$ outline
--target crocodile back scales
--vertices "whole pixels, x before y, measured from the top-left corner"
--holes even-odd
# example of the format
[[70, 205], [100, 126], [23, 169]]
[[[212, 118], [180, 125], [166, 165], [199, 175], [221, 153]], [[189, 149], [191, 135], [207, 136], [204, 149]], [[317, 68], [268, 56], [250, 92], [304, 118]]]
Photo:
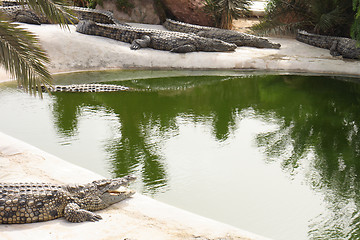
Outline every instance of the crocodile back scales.
[[62, 217], [66, 203], [69, 202], [69, 197], [63, 192], [62, 186], [58, 185], [27, 183], [14, 183], [8, 184], [4, 183], [0, 183], [0, 223], [26, 223], [51, 220], [57, 218]]

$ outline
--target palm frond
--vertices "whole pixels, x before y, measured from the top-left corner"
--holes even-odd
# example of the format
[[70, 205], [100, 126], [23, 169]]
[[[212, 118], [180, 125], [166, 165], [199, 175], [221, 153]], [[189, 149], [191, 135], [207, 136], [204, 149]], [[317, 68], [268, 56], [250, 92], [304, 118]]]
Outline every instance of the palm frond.
[[[46, 86], [51, 85], [52, 77], [46, 66], [49, 61], [45, 51], [40, 48], [39, 41], [35, 35], [21, 28], [19, 24], [14, 23], [7, 21], [5, 15], [0, 15], [0, 63], [17, 81], [19, 86], [23, 87], [25, 91], [35, 95], [38, 93], [42, 97], [42, 86]], [[71, 22], [72, 15], [69, 9], [65, 8], [60, 0], [16, 0], [21, 4], [27, 4], [29, 8], [43, 16], [45, 16], [50, 22], [60, 24], [61, 27], [68, 28], [67, 22]]]
[[266, 15], [263, 21], [253, 29], [257, 32], [274, 31], [290, 29], [292, 32], [294, 27], [312, 32], [329, 35], [345, 36], [345, 37], [349, 36], [350, 27], [354, 20], [353, 1], [360, 1], [360, 0], [270, 0], [266, 8]]
[[336, 7], [335, 9], [331, 11], [320, 15], [320, 16], [316, 23], [314, 30], [315, 32], [320, 33], [329, 32], [337, 26], [343, 23], [346, 19], [343, 17], [342, 12], [339, 8], [340, 7]]
[[19, 85], [21, 85], [25, 90], [30, 92], [30, 94], [36, 94], [37, 90], [41, 96], [41, 85], [45, 85], [50, 84], [52, 77], [45, 65], [49, 60], [44, 51], [39, 47], [38, 40], [33, 34], [19, 27], [19, 24], [13, 23], [6, 21], [0, 21], [0, 64], [17, 79]]
[[73, 15], [70, 9], [65, 7], [63, 1], [59, 0], [17, 0], [22, 4], [26, 4], [30, 7], [29, 8], [43, 16], [44, 16], [52, 23], [56, 23], [60, 25], [60, 26], [64, 28], [68, 28], [68, 22], [72, 23], [71, 19], [73, 18]]

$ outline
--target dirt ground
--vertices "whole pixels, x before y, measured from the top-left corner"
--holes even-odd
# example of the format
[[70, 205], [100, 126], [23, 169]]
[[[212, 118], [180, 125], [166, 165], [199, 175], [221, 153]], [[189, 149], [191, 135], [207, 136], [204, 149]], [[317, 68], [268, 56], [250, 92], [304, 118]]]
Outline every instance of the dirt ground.
[[235, 30], [241, 32], [246, 33], [250, 32], [250, 27], [260, 22], [259, 18], [253, 17], [255, 18], [240, 18], [236, 20], [234, 20], [233, 25], [233, 30]]

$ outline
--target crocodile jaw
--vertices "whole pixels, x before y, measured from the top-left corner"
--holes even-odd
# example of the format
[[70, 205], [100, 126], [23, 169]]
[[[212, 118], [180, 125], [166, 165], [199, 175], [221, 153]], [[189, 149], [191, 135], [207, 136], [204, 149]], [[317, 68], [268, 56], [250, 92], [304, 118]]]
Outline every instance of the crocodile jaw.
[[115, 203], [119, 202], [128, 198], [135, 194], [135, 191], [129, 189], [124, 187], [122, 187], [117, 190], [109, 190], [104, 193], [100, 196], [101, 200], [107, 205], [111, 205]]

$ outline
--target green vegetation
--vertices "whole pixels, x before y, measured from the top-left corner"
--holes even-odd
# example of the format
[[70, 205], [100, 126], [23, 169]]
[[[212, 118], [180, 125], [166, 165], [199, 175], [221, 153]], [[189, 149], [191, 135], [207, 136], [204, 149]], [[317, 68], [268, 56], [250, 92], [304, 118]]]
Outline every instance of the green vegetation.
[[360, 0], [353, 0], [353, 9], [355, 12], [356, 13], [354, 22], [351, 29], [351, 34], [352, 38], [356, 39], [356, 40], [360, 41]]
[[347, 37], [352, 36], [360, 41], [360, 15], [359, 0], [270, 0], [266, 9], [266, 16], [262, 22], [254, 27], [254, 30], [266, 34], [289, 34], [294, 33], [299, 29], [303, 29], [314, 33]]
[[[17, 80], [19, 85], [23, 86], [25, 90], [35, 94], [42, 84], [47, 84], [51, 82], [52, 78], [46, 66], [49, 60], [44, 52], [39, 45], [38, 39], [34, 35], [23, 29], [17, 24], [9, 21], [4, 15], [0, 15], [0, 49], [0, 64]], [[46, 16], [51, 22], [60, 23], [63, 27], [66, 26], [67, 17], [68, 13], [63, 9], [60, 2], [54, 2], [50, 0], [30, 0], [26, 1], [18, 1], [24, 4], [28, 4], [31, 9]], [[38, 94], [42, 94], [40, 90]]]
[[214, 20], [215, 26], [218, 27], [226, 29], [232, 29], [232, 24], [233, 20], [245, 15], [248, 11], [248, 8], [251, 1], [249, 0], [205, 0], [205, 4], [206, 10], [210, 13]]

